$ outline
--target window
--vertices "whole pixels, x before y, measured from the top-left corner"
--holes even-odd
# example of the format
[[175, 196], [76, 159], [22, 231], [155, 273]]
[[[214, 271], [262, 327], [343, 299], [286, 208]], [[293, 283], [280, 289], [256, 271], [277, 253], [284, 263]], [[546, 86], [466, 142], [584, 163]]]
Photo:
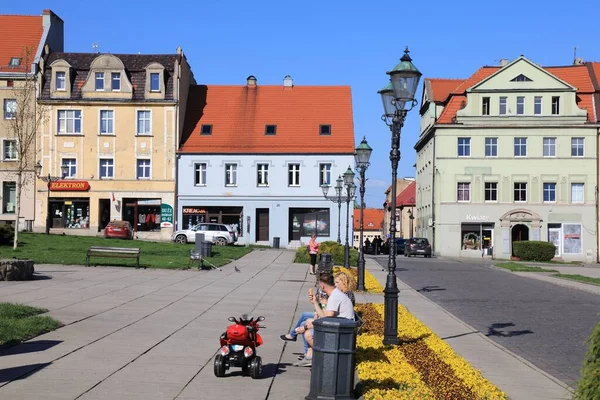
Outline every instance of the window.
[[103, 91], [104, 89], [104, 73], [100, 72], [96, 72], [95, 75], [95, 90], [98, 91]]
[[263, 163], [257, 165], [257, 185], [260, 186], [268, 186], [268, 169], [269, 165], [265, 163]]
[[305, 236], [309, 237], [314, 233], [321, 237], [325, 237], [330, 235], [330, 228], [331, 224], [330, 217], [330, 213], [329, 209], [299, 208], [289, 208], [289, 212], [292, 228], [292, 237], [298, 237]]
[[55, 89], [58, 90], [62, 91], [66, 90], [66, 74], [67, 73], [58, 71], [55, 75]]
[[13, 119], [16, 117], [16, 113], [17, 105], [16, 99], [4, 99], [4, 119]]
[[62, 165], [66, 165], [67, 167], [67, 172], [65, 176], [63, 177], [68, 178], [75, 178], [77, 173], [77, 166], [76, 159], [72, 158], [66, 158], [62, 159]]
[[201, 125], [201, 135], [211, 135], [212, 133], [212, 125]]
[[527, 183], [521, 183], [514, 183], [514, 201], [517, 202], [526, 202], [527, 200]]
[[2, 213], [15, 213], [16, 195], [16, 182], [3, 182], [2, 199]]
[[499, 102], [499, 114], [502, 115], [506, 115], [507, 113], [507, 97], [500, 97]]
[[289, 164], [288, 167], [288, 186], [300, 186], [300, 164]]
[[12, 67], [20, 66], [22, 58], [12, 57], [9, 65]]
[[5, 161], [14, 161], [18, 160], [18, 156], [17, 141], [15, 140], [3, 140], [2, 159]]
[[556, 155], [556, 138], [543, 138], [543, 156], [546, 157], [555, 157]]
[[115, 177], [114, 176], [114, 160], [112, 159], [100, 159], [100, 179], [111, 178]]
[[265, 135], [276, 135], [276, 125], [266, 125], [265, 130]]
[[527, 138], [514, 138], [514, 156], [517, 157], [526, 157], [527, 155]]
[[228, 186], [237, 186], [237, 164], [225, 164], [225, 185]]
[[558, 115], [560, 111], [560, 97], [558, 96], [553, 96], [552, 99], [552, 115]]
[[320, 135], [331, 135], [331, 125], [320, 125]]
[[150, 169], [151, 165], [151, 160], [147, 159], [138, 159], [137, 162], [137, 179], [150, 179], [151, 175]]
[[81, 118], [81, 110], [58, 110], [58, 134], [81, 134], [82, 119]]
[[563, 224], [563, 252], [570, 254], [578, 254], [582, 253], [581, 232], [582, 228], [581, 224]]
[[469, 157], [470, 155], [470, 138], [458, 138], [458, 156], [461, 157]]
[[331, 185], [331, 170], [332, 164], [330, 163], [323, 163], [319, 165], [319, 186], [327, 185]]
[[498, 193], [497, 182], [485, 182], [485, 201], [489, 201], [493, 202], [498, 200]]
[[583, 157], [584, 155], [584, 138], [571, 138], [571, 153], [572, 157]]
[[572, 183], [571, 186], [571, 203], [584, 203], [584, 184], [582, 183]]
[[145, 110], [143, 111], [137, 111], [137, 133], [141, 135], [142, 134], [150, 134], [151, 132], [151, 111]]
[[555, 202], [556, 200], [556, 183], [543, 183], [543, 201], [546, 202]]
[[542, 97], [540, 96], [535, 96], [534, 101], [534, 114], [537, 115], [541, 115], [542, 111]]
[[525, 98], [524, 96], [518, 96], [517, 99], [517, 113], [518, 115], [522, 115], [524, 114], [524, 110]]
[[532, 81], [531, 79], [522, 74], [519, 75], [511, 80], [513, 82], [528, 82]]
[[194, 166], [194, 185], [197, 186], [206, 186], [207, 163], [195, 163]]
[[113, 131], [114, 123], [114, 110], [100, 110], [100, 134], [114, 134], [114, 129]]
[[482, 100], [482, 115], [489, 115], [490, 113], [490, 97], [483, 97]]
[[121, 86], [121, 78], [120, 73], [111, 73], [111, 89], [114, 91], [119, 91]]
[[497, 157], [498, 153], [498, 138], [485, 138], [485, 156], [488, 157]]
[[470, 201], [470, 183], [458, 183], [457, 188], [457, 200], [460, 202], [466, 202]]
[[151, 73], [150, 76], [150, 91], [159, 91], [160, 89], [160, 83], [159, 78], [160, 74], [158, 73]]

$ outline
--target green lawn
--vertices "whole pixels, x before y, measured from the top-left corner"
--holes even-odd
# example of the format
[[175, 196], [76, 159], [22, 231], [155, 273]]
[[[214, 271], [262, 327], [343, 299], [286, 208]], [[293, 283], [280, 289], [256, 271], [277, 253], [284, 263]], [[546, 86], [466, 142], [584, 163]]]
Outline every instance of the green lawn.
[[[35, 264], [52, 264], [85, 265], [86, 253], [89, 246], [130, 247], [140, 248], [140, 265], [150, 268], [180, 269], [189, 266], [189, 250], [193, 248], [193, 244], [182, 245], [170, 242], [152, 242], [137, 240], [108, 239], [88, 236], [50, 235], [31, 233], [19, 233], [19, 248], [13, 251], [12, 246], [0, 246], [0, 258], [25, 258], [32, 259]], [[241, 257], [251, 251], [253, 247], [235, 246], [213, 246], [213, 257], [206, 259], [216, 266], [221, 266]], [[129, 259], [91, 257], [91, 265], [122, 266], [135, 266], [135, 259]]]
[[593, 284], [600, 285], [600, 278], [597, 278], [589, 277], [577, 274], [554, 274], [551, 276], [564, 279], [576, 281], [580, 282]]
[[547, 269], [539, 267], [533, 267], [513, 262], [504, 262], [506, 263], [493, 264], [497, 267], [503, 268], [515, 272], [558, 272], [557, 270]]
[[17, 344], [46, 332], [56, 329], [61, 326], [61, 323], [47, 316], [41, 316], [37, 315], [47, 312], [48, 310], [16, 304], [6, 303], [0, 303], [0, 346], [4, 346]]

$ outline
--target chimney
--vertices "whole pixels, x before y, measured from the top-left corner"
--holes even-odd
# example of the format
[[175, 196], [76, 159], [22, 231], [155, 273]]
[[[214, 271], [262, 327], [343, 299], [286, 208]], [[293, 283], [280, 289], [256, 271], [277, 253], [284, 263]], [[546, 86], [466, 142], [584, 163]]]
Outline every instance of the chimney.
[[43, 28], [47, 31], [46, 42], [50, 47], [50, 50], [56, 52], [64, 52], [64, 21], [59, 17], [50, 9], [44, 9], [42, 15], [42, 24]]
[[291, 76], [290, 75], [286, 75], [283, 80], [283, 86], [286, 87], [293, 87], [293, 80]]
[[574, 59], [573, 65], [583, 65], [584, 63], [584, 59], [580, 57], [578, 57]]
[[508, 59], [503, 59], [505, 58], [501, 59], [500, 60], [500, 66], [504, 67], [505, 66], [508, 64]]
[[257, 85], [257, 80], [255, 76], [251, 75], [247, 77], [247, 86], [250, 87], [256, 87]]

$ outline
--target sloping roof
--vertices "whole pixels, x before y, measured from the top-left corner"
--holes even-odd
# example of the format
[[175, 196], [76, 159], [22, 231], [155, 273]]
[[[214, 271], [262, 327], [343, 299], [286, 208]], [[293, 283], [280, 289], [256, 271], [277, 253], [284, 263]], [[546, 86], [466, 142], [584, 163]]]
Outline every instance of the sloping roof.
[[[368, 208], [364, 208], [364, 220], [363, 226], [365, 231], [373, 230], [378, 231], [383, 229], [383, 223], [385, 215], [385, 211], [382, 209]], [[360, 209], [356, 209], [354, 212], [354, 216], [353, 229], [356, 233], [360, 228]]]
[[404, 206], [405, 207], [412, 207], [416, 205], [416, 181], [414, 181], [406, 187], [396, 198], [396, 207]]
[[[43, 32], [43, 23], [42, 16], [6, 15], [0, 15], [0, 72], [24, 72], [31, 66], [26, 63], [33, 63]], [[26, 48], [31, 48], [31, 59], [27, 61], [22, 59], [20, 67], [13, 67], [9, 66], [11, 58], [23, 58], [24, 58]]]
[[[199, 85], [190, 87], [180, 153], [227, 154], [267, 153], [340, 154], [354, 154], [354, 136], [351, 91], [350, 86], [301, 86], [285, 87], [278, 85], [236, 86]], [[212, 125], [212, 135], [200, 135], [202, 125]], [[265, 135], [265, 125], [276, 125], [276, 135]], [[320, 135], [320, 125], [331, 125], [331, 135]]]
[[425, 78], [425, 85], [427, 92], [428, 98], [432, 101], [437, 103], [440, 102], [444, 102], [452, 92], [455, 89], [465, 80], [463, 79], [452, 79], [430, 78]]
[[[164, 101], [173, 100], [173, 79], [175, 64], [180, 55], [174, 54], [163, 55], [131, 54], [110, 54], [121, 59], [125, 67], [125, 71], [133, 86], [133, 101], [145, 101], [145, 94], [146, 72], [145, 67], [154, 62], [161, 64], [165, 69], [166, 88]], [[42, 99], [46, 100], [50, 100], [51, 78], [52, 70], [51, 65], [54, 61], [62, 59], [69, 63], [72, 67], [71, 74], [72, 87], [70, 100], [81, 100], [81, 87], [84, 85], [89, 73], [92, 62], [103, 53], [71, 53], [51, 52], [46, 61], [42, 92]]]

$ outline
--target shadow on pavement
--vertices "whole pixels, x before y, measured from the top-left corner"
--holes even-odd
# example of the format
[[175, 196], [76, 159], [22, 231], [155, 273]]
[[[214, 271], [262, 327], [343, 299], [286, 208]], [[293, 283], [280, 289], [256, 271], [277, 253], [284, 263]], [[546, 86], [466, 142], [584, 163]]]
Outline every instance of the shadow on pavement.
[[447, 289], [443, 288], [442, 288], [436, 285], [433, 285], [429, 286], [425, 286], [422, 288], [417, 290], [417, 292], [425, 292], [440, 291], [444, 291]]
[[[34, 273], [31, 280], [44, 280], [53, 279], [51, 276], [39, 274], [34, 272]], [[48, 272], [47, 270], [46, 272]]]
[[19, 354], [35, 352], [44, 351], [61, 343], [63, 341], [51, 340], [38, 340], [36, 341], [31, 341], [23, 343], [16, 345], [8, 346], [5, 348], [0, 348], [0, 357], [5, 356]]
[[500, 331], [504, 328], [515, 326], [514, 323], [495, 323], [488, 327], [488, 332], [486, 336], [506, 337], [521, 336], [519, 335], [531, 334], [534, 332], [530, 330], [517, 330], [505, 332]]
[[52, 363], [40, 363], [38, 364], [33, 364], [3, 369], [0, 369], [0, 383], [14, 381], [12, 380], [22, 379], [26, 377], [33, 372], [35, 372], [51, 364]]

